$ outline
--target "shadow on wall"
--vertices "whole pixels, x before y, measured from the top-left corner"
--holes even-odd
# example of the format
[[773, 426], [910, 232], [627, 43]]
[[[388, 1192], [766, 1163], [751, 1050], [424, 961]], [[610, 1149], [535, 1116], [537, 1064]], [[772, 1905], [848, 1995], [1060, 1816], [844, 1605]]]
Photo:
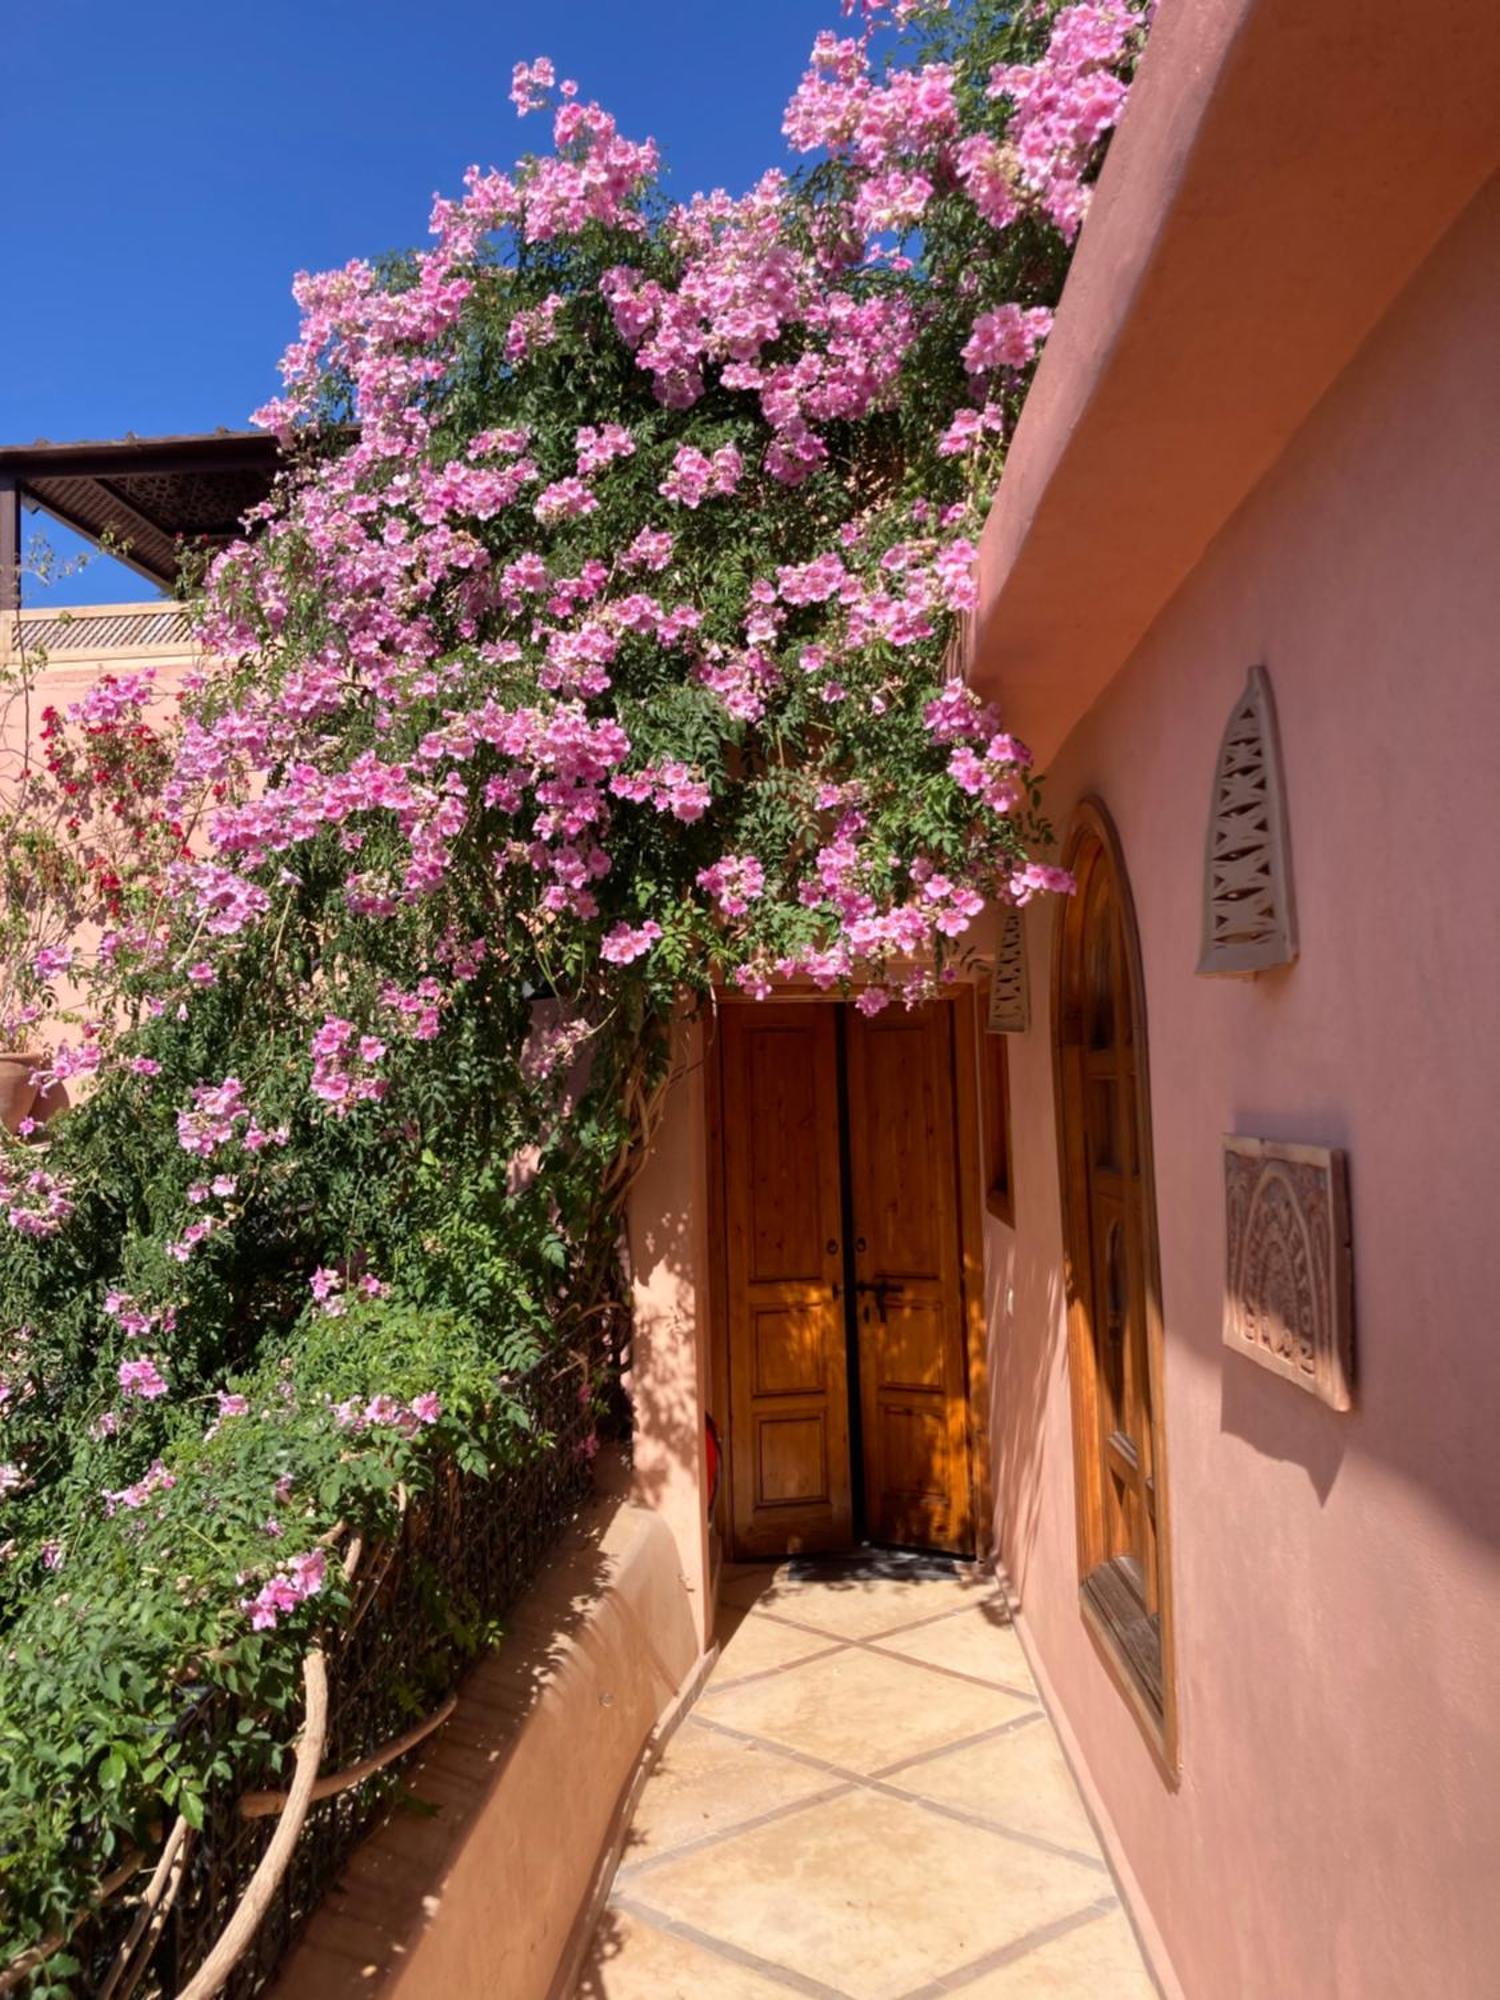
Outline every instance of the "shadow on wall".
[[652, 1225], [631, 1248], [636, 1307], [627, 1337], [623, 1373], [633, 1425], [633, 1452], [636, 1495], [649, 1505], [661, 1507], [669, 1491], [688, 1481], [698, 1483], [704, 1452], [704, 1402], [696, 1366], [698, 1313], [694, 1237], [699, 1225], [690, 1202], [653, 1215]]
[[[678, 1023], [678, 1038], [658, 1123], [628, 1182], [618, 1244], [628, 1314], [620, 1365], [631, 1424], [636, 1497], [661, 1512], [669, 1491], [700, 1479], [702, 1407], [699, 1401], [696, 1334], [704, 1281], [694, 1231], [701, 1229], [694, 1201], [701, 1177], [691, 1143], [691, 1124], [702, 1095], [702, 1063], [691, 1018]], [[577, 1019], [554, 997], [532, 1003], [530, 1036], [522, 1067], [555, 1061], [559, 1045], [568, 1053], [557, 1110], [560, 1121], [572, 1118], [587, 1088], [593, 1060], [590, 1041], [576, 1037]], [[543, 1160], [540, 1146], [522, 1147], [508, 1163], [508, 1184], [513, 1195], [533, 1182]]]
[[1017, 1596], [1024, 1601], [1031, 1556], [1037, 1537], [1044, 1487], [1047, 1403], [1051, 1379], [1065, 1368], [1063, 1279], [1058, 1267], [1035, 1249], [1023, 1250], [1020, 1235], [991, 1223], [986, 1264], [986, 1316], [990, 1334], [990, 1436], [999, 1547]]
[[1321, 1504], [1327, 1501], [1344, 1460], [1354, 1413], [1334, 1414], [1322, 1403], [1224, 1348], [1222, 1352], [1220, 1431], [1241, 1439], [1260, 1456], [1302, 1466]]
[[630, 1189], [624, 1235], [627, 1287], [633, 1309], [624, 1362], [625, 1383], [633, 1420], [633, 1455], [637, 1498], [675, 1519], [680, 1539], [684, 1509], [701, 1510], [705, 1459], [704, 1416], [708, 1392], [706, 1341], [707, 1288], [703, 1038], [712, 1028], [695, 1017], [678, 1023], [678, 1040], [661, 1114]]

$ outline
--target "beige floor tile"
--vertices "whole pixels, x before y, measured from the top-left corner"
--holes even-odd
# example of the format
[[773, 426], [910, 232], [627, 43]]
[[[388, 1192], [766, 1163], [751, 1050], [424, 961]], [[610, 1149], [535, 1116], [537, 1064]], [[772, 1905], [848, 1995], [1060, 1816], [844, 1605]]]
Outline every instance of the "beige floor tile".
[[790, 1664], [840, 1642], [822, 1635], [805, 1632], [734, 1607], [721, 1608], [718, 1630], [720, 1657], [710, 1678], [713, 1685]]
[[690, 1716], [671, 1738], [658, 1765], [641, 1792], [620, 1864], [625, 1870], [665, 1852], [827, 1789], [838, 1780], [770, 1749], [738, 1741], [698, 1726]]
[[1010, 1622], [999, 1622], [978, 1605], [969, 1610], [875, 1641], [881, 1650], [1030, 1692], [1034, 1684], [1020, 1643]]
[[838, 1637], [868, 1639], [964, 1605], [1002, 1602], [993, 1578], [978, 1571], [908, 1579], [898, 1576], [832, 1578], [776, 1573], [768, 1582], [745, 1578], [730, 1602], [746, 1605], [754, 1613], [769, 1613]]
[[699, 1702], [700, 1716], [860, 1773], [868, 1773], [901, 1759], [921, 1755], [1026, 1714], [1030, 1703], [1008, 1693], [936, 1673], [905, 1660], [868, 1650], [851, 1648], [832, 1655], [805, 1661], [769, 1678], [717, 1691], [711, 1685]]
[[632, 1886], [633, 1900], [859, 2000], [889, 2000], [1086, 1906], [1101, 1894], [1097, 1873], [879, 1794], [852, 1792], [736, 1836], [712, 1850], [666, 1862]]
[[1096, 1838], [1050, 1724], [1044, 1716], [1026, 1726], [904, 1769], [894, 1778], [903, 1788], [938, 1802], [958, 1806], [1007, 1827], [1092, 1856], [1100, 1854]]
[[610, 1907], [602, 1919], [585, 1969], [576, 1990], [577, 2000], [711, 2000], [785, 2000], [786, 1988], [696, 1945], [635, 1919], [623, 1911]]
[[962, 1988], [962, 2000], [1158, 2000], [1158, 1989], [1146, 1969], [1127, 1918], [1118, 1910], [1105, 1914]]

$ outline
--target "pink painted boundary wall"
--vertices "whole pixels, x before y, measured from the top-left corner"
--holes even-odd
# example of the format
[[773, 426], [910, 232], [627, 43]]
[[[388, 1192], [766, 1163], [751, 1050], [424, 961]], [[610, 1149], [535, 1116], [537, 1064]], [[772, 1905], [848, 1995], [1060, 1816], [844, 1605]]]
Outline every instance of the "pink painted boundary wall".
[[654, 1134], [627, 1201], [627, 1228], [633, 1312], [631, 1364], [626, 1380], [634, 1411], [633, 1476], [636, 1499], [661, 1514], [675, 1541], [701, 1647], [712, 1644], [715, 1612], [706, 1501], [707, 1477], [704, 1414], [709, 1405], [710, 1268], [704, 1027], [696, 1017], [676, 1024], [671, 1078]]
[[[1136, 903], [1146, 986], [1166, 1339], [1165, 1384], [1182, 1755], [1181, 1789], [1169, 1791], [1078, 1617], [1050, 1020], [1051, 907], [1029, 913], [1033, 1029], [1011, 1048], [1017, 1232], [989, 1226], [997, 1528], [1041, 1662], [1112, 1832], [1191, 2000], [1390, 2000], [1494, 1993], [1500, 1976], [1500, 1700], [1500, 1349], [1494, 1337], [1493, 1207], [1500, 1187], [1500, 1061], [1494, 1029], [1500, 966], [1495, 860], [1500, 823], [1500, 455], [1500, 180], [1475, 199], [1051, 760], [1047, 807], [1060, 828], [1080, 795], [1097, 792], [1117, 822]], [[1339, 1144], [1350, 1151], [1357, 1329], [1357, 1404], [1342, 1417], [1222, 1349], [1224, 1235], [1219, 1140], [1227, 1132]], [[1206, 811], [1220, 730], [1253, 662], [1268, 666], [1279, 711], [1302, 953], [1295, 968], [1251, 981], [1195, 978]]]

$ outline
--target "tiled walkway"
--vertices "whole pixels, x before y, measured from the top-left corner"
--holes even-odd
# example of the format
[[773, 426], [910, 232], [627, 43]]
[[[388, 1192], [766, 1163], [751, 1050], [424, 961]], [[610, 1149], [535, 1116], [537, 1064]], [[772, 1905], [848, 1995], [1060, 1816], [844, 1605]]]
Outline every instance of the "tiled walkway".
[[993, 1580], [970, 1569], [897, 1557], [834, 1569], [796, 1564], [732, 1573], [723, 1589], [722, 1655], [706, 1689], [646, 1785], [578, 1994], [598, 2000], [934, 2000], [953, 1993], [980, 2000], [1151, 2000], [1155, 1993]]

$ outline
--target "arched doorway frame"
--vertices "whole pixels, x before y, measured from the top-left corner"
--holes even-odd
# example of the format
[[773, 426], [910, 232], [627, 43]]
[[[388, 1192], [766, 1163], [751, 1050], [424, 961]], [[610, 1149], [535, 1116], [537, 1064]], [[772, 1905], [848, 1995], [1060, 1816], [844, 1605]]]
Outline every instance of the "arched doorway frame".
[[[1052, 976], [1052, 1042], [1062, 1211], [1080, 1606], [1085, 1624], [1170, 1784], [1177, 1784], [1179, 1765], [1169, 1494], [1163, 1401], [1164, 1340], [1151, 1116], [1148, 1024], [1139, 937], [1128, 871], [1117, 829], [1104, 803], [1092, 794], [1079, 801], [1070, 823], [1062, 861], [1078, 878], [1077, 893], [1058, 906], [1054, 929]], [[1129, 1546], [1111, 1490], [1110, 1440], [1104, 1437], [1106, 1304], [1100, 1297], [1093, 1212], [1100, 1175], [1090, 1176], [1091, 1134], [1099, 1119], [1089, 1106], [1091, 1040], [1085, 1016], [1089, 951], [1101, 942], [1087, 931], [1101, 881], [1111, 901], [1114, 933], [1109, 945], [1115, 1061], [1104, 1080], [1132, 1100], [1117, 1115], [1124, 1151], [1120, 1224], [1125, 1230], [1127, 1339], [1140, 1336], [1148, 1411], [1140, 1441], [1147, 1447], [1154, 1554]], [[1149, 1583], [1136, 1588], [1135, 1571], [1150, 1572]]]

